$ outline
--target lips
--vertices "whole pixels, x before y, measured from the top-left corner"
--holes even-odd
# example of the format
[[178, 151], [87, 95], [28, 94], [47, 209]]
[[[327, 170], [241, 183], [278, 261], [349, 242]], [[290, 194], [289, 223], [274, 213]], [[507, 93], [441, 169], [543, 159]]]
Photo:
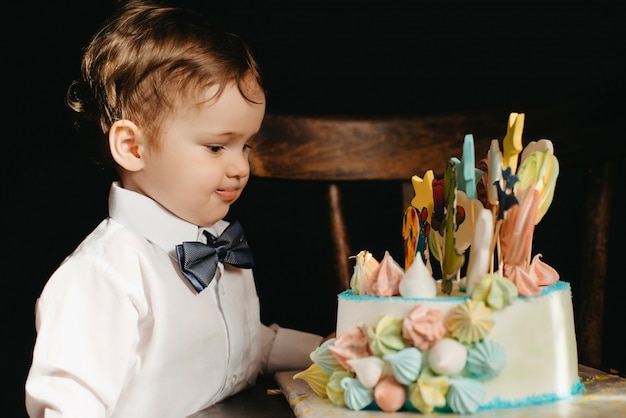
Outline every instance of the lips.
[[231, 201], [235, 200], [238, 196], [238, 190], [217, 190], [215, 193], [223, 200], [227, 201]]

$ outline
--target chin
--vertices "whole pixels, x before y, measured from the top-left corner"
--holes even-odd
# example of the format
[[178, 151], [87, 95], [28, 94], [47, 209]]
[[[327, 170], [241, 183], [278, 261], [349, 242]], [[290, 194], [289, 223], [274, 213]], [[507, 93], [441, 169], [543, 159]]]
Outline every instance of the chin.
[[[205, 217], [201, 220], [204, 222], [198, 226], [202, 226], [207, 227], [214, 225], [217, 222], [223, 219], [227, 215], [229, 211], [225, 209], [225, 211], [212, 211], [210, 217]], [[217, 213], [215, 212], [219, 212], [219, 216]]]

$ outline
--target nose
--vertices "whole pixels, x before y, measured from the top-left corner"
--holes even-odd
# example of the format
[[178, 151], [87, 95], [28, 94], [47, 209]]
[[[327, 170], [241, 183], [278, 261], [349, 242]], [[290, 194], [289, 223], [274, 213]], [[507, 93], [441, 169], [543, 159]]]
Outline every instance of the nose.
[[235, 152], [229, 159], [228, 165], [226, 171], [226, 176], [233, 178], [239, 178], [248, 177], [250, 173], [250, 167], [248, 150], [246, 149], [242, 152]]

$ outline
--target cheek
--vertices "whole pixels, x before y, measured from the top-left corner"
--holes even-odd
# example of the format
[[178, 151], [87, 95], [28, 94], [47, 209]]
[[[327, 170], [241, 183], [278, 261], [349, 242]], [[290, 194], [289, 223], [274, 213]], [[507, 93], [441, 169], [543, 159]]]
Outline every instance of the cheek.
[[162, 153], [158, 166], [159, 177], [162, 184], [167, 184], [170, 192], [176, 195], [181, 196], [186, 193], [200, 193], [204, 191], [210, 191], [217, 188], [223, 179], [223, 168], [219, 159], [213, 158], [201, 149], [194, 146], [185, 146], [185, 144], [178, 144], [178, 146], [168, 148]]
[[223, 176], [223, 170], [218, 161], [199, 158], [200, 159], [193, 160], [189, 159], [180, 161], [176, 168], [180, 180], [186, 183], [184, 188], [200, 190], [216, 188], [221, 183]]

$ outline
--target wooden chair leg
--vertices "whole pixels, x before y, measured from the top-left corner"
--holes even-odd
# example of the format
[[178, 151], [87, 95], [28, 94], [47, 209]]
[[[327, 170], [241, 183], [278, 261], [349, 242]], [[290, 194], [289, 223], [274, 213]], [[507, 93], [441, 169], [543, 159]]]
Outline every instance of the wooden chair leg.
[[590, 174], [583, 215], [580, 220], [585, 226], [581, 271], [581, 276], [578, 306], [575, 305], [577, 334], [580, 362], [598, 367], [603, 366], [603, 323], [605, 307], [605, 293], [608, 258], [608, 239], [611, 222], [611, 209], [618, 172], [616, 163], [608, 160]]
[[331, 235], [334, 241], [335, 269], [338, 279], [337, 287], [340, 292], [349, 288], [350, 277], [353, 271], [349, 258], [351, 254], [346, 231], [345, 221], [342, 209], [341, 199], [339, 187], [336, 183], [330, 183], [328, 189], [328, 198], [330, 209], [330, 221]]

